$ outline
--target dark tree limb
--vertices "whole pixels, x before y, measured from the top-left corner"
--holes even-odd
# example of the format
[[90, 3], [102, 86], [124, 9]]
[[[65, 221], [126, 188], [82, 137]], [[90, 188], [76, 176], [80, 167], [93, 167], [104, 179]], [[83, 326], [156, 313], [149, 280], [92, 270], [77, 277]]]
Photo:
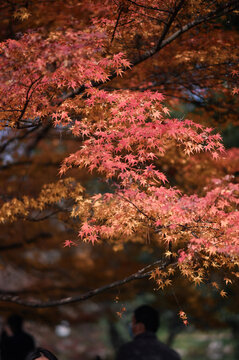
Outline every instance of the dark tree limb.
[[171, 11], [167, 9], [164, 9], [150, 6], [142, 4], [139, 4], [132, 0], [126, 0], [129, 2], [138, 7], [143, 8], [149, 10], [153, 10], [158, 12], [162, 12], [171, 13]]
[[[37, 86], [37, 84], [43, 77], [43, 75], [40, 76], [40, 77], [33, 81], [32, 82], [28, 88], [26, 95], [26, 99], [24, 105], [18, 118], [16, 122], [17, 128], [23, 128], [21, 127], [20, 126], [20, 122], [24, 115], [26, 111], [31, 98]], [[35, 87], [34, 89], [34, 85], [36, 85]]]
[[174, 266], [178, 263], [173, 263], [169, 261], [159, 260], [153, 263], [146, 266], [135, 273], [121, 280], [116, 281], [101, 287], [89, 291], [81, 295], [68, 297], [56, 300], [42, 301], [33, 299], [31, 300], [23, 299], [18, 296], [14, 296], [10, 294], [0, 294], [0, 301], [9, 303], [13, 303], [28, 307], [35, 308], [46, 308], [59, 306], [69, 304], [80, 302], [86, 300], [109, 290], [126, 284], [132, 281], [148, 278], [152, 275], [152, 271], [155, 267], [159, 267], [159, 269], [165, 269], [168, 265]]
[[111, 40], [111, 45], [114, 39], [115, 35], [119, 22], [121, 14], [123, 10], [123, 7], [120, 7], [116, 22], [113, 32]]
[[[25, 166], [32, 165], [33, 161], [31, 160], [21, 160], [23, 161], [19, 161], [11, 163], [10, 163], [3, 165], [0, 166], [0, 171], [8, 170], [15, 167], [20, 167]], [[35, 163], [35, 165], [38, 164], [37, 165], [45, 167], [57, 167], [57, 169], [60, 165], [60, 162], [39, 162], [39, 163]]]
[[[23, 247], [27, 244], [31, 244], [36, 242], [39, 239], [47, 238], [51, 238], [52, 236], [52, 234], [44, 232], [42, 232], [33, 237], [28, 239], [24, 239], [24, 240], [20, 242], [10, 243], [12, 244], [1, 245], [0, 248], [0, 252], [11, 250], [13, 250], [18, 249]], [[0, 240], [1, 242], [1, 238]]]
[[177, 5], [174, 10], [172, 14], [169, 18], [168, 22], [165, 24], [164, 28], [157, 45], [155, 51], [156, 49], [156, 53], [157, 52], [159, 48], [160, 50], [161, 45], [167, 34], [171, 26], [177, 15], [182, 8], [185, 1], [186, 0], [181, 0]]
[[12, 137], [9, 139], [4, 143], [3, 144], [0, 148], [0, 153], [4, 151], [8, 145], [17, 140], [22, 140], [32, 133], [33, 132], [37, 130], [40, 126], [40, 124], [36, 124], [38, 125], [34, 125], [31, 129], [32, 130], [27, 131], [22, 134], [18, 136]]

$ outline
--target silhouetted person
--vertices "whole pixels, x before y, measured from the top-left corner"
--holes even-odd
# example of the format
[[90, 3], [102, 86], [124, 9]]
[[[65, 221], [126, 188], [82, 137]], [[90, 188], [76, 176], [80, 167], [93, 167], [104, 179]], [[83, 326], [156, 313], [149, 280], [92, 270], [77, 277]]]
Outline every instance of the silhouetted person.
[[1, 335], [0, 346], [1, 360], [25, 360], [27, 355], [34, 350], [35, 346], [33, 337], [27, 333], [23, 329], [23, 319], [18, 315], [12, 315], [7, 319], [7, 323], [3, 330]]
[[117, 355], [116, 359], [119, 360], [180, 360], [180, 356], [175, 351], [171, 349], [166, 345], [157, 340], [156, 333], [159, 326], [159, 317], [158, 313], [155, 309], [150, 306], [146, 305], [142, 305], [135, 310], [132, 320], [132, 331], [134, 337], [132, 341], [127, 343], [120, 348]]
[[56, 356], [48, 350], [43, 348], [37, 348], [36, 350], [32, 352], [27, 356], [26, 360], [37, 360], [35, 359], [44, 360], [57, 360]]

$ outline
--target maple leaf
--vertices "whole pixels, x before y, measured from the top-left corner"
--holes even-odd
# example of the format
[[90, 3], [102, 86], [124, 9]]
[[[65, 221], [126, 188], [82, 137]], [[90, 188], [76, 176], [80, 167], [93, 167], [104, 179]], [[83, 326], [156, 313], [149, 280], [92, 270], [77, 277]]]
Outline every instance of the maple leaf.
[[155, 271], [152, 271], [150, 277], [150, 279], [154, 279], [155, 280], [156, 279], [156, 275]]
[[217, 289], [219, 289], [219, 287], [217, 283], [216, 282], [212, 282], [212, 286], [216, 288]]
[[188, 321], [186, 313], [182, 310], [180, 310], [179, 313], [179, 315], [183, 322], [186, 327], [189, 323], [188, 322]]
[[223, 290], [222, 291], [221, 289], [220, 294], [222, 297], [227, 297], [227, 293]]
[[87, 238], [89, 242], [91, 242], [94, 246], [95, 242], [98, 242], [98, 238], [97, 234], [92, 234], [87, 237], [89, 238]]
[[71, 240], [65, 240], [64, 242], [64, 246], [62, 247], [66, 247], [77, 246], [76, 243]]
[[234, 95], [239, 93], [239, 88], [235, 87], [234, 87], [232, 91], [233, 96]]
[[14, 14], [13, 15], [15, 19], [20, 19], [18, 20], [24, 21], [24, 20], [29, 18], [31, 15], [27, 8], [22, 7], [18, 9], [14, 12]]
[[86, 236], [91, 234], [93, 230], [92, 226], [88, 226], [90, 225], [86, 222], [85, 221], [81, 227], [81, 230], [79, 234], [81, 237]]
[[218, 159], [219, 158], [219, 154], [216, 152], [212, 152], [212, 155], [213, 159]]
[[232, 280], [228, 278], [224, 278], [224, 280], [226, 283], [227, 284], [225, 285], [232, 284]]
[[170, 257], [172, 254], [172, 252], [168, 251], [166, 251], [165, 254], [166, 257]]
[[100, 193], [98, 194], [97, 194], [93, 196], [92, 197], [93, 200], [96, 201], [100, 199], [101, 197], [102, 199], [102, 194]]
[[166, 115], [169, 115], [170, 113], [169, 109], [167, 107], [163, 107], [162, 110]]

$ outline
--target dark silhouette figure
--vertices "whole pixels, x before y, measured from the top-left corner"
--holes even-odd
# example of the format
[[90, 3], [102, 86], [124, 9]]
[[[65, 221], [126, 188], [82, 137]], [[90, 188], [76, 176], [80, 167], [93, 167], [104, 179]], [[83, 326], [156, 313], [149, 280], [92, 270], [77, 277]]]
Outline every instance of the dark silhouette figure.
[[18, 315], [12, 315], [7, 319], [7, 323], [2, 332], [0, 342], [0, 346], [1, 360], [25, 360], [27, 355], [34, 350], [35, 346], [33, 337], [27, 333], [23, 329], [23, 319]]
[[125, 344], [120, 348], [116, 357], [117, 360], [180, 360], [178, 353], [171, 349], [166, 345], [162, 343], [158, 340], [156, 336], [156, 332], [159, 326], [159, 315], [157, 311], [150, 306], [146, 305], [142, 305], [135, 310], [132, 320], [132, 331], [134, 337], [132, 341]]
[[57, 360], [56, 356], [49, 351], [49, 350], [42, 348], [37, 348], [36, 350], [32, 352], [27, 356], [26, 360], [33, 360], [37, 359], [42, 360]]

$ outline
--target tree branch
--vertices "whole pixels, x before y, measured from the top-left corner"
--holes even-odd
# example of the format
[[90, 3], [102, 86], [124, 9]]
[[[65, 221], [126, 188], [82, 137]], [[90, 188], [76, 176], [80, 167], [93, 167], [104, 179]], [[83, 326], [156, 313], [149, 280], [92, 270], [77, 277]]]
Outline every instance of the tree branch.
[[122, 195], [118, 194], [116, 195], [118, 196], [124, 200], [129, 203], [134, 207], [138, 210], [137, 211], [143, 215], [148, 219], [155, 222], [157, 220], [152, 217], [148, 215], [140, 209], [139, 208], [138, 206], [133, 203], [133, 202]]
[[[239, 8], [238, 0], [232, 0], [221, 6], [217, 9], [202, 17], [198, 17], [193, 21], [183, 26], [177, 31], [172, 34], [168, 38], [164, 39], [169, 30], [172, 23], [183, 4], [183, 0], [181, 0], [174, 12], [175, 16], [172, 15], [171, 19], [170, 25], [168, 28], [165, 28], [158, 42], [157, 46], [150, 51], [148, 51], [142, 56], [138, 59], [131, 61], [131, 70], [135, 66], [145, 61], [154, 55], [158, 52], [163, 48], [172, 42], [182, 34], [199, 25], [203, 23], [216, 18], [227, 14]], [[70, 92], [59, 98], [57, 104], [60, 105], [66, 100], [70, 98], [74, 98], [74, 97], [83, 93], [86, 89], [83, 84], [81, 87]], [[92, 86], [97, 87], [101, 86], [117, 77], [117, 73], [113, 73], [108, 79], [107, 81], [103, 82], [96, 82], [92, 81]], [[126, 71], [129, 69], [125, 68], [126, 69], [122, 69]]]
[[[30, 165], [34, 162], [31, 160], [22, 160], [24, 161], [19, 161], [11, 163], [10, 163], [3, 165], [0, 166], [0, 171], [8, 170], [9, 169], [15, 167], [19, 167], [27, 165]], [[37, 165], [45, 167], [58, 167], [60, 166], [60, 162], [38, 162]]]
[[75, 303], [83, 301], [100, 294], [106, 291], [114, 288], [128, 283], [132, 281], [147, 278], [151, 276], [152, 270], [157, 265], [159, 269], [163, 269], [170, 265], [174, 266], [178, 263], [173, 263], [169, 261], [159, 260], [153, 263], [146, 266], [135, 273], [121, 280], [116, 281], [96, 289], [87, 292], [81, 295], [76, 296], [72, 297], [68, 297], [57, 300], [52, 300], [43, 302], [36, 300], [28, 300], [22, 299], [18, 296], [13, 296], [9, 294], [0, 294], [0, 301], [22, 305], [27, 307], [38, 308], [46, 308]]
[[32, 82], [29, 87], [26, 94], [26, 98], [25, 103], [18, 118], [16, 122], [17, 128], [20, 128], [20, 122], [24, 115], [26, 111], [27, 107], [36, 87], [35, 88], [34, 90], [33, 86], [44, 77], [43, 76], [42, 74], [41, 76]]
[[27, 148], [27, 153], [31, 153], [42, 139], [45, 137], [51, 128], [52, 126], [53, 125], [49, 122], [37, 135], [31, 145], [30, 143]]
[[133, 62], [131, 68], [148, 59], [154, 55], [164, 47], [172, 42], [182, 34], [195, 27], [205, 22], [216, 18], [227, 14], [233, 11], [238, 8], [239, 8], [239, 4], [238, 0], [233, 0], [222, 6], [216, 10], [213, 11], [203, 17], [199, 17], [193, 21], [183, 26], [182, 27], [182, 28], [171, 35], [166, 39], [162, 41], [160, 46], [153, 49], [149, 52], [144, 54], [141, 58]]
[[171, 13], [171, 11], [166, 9], [162, 9], [155, 7], [150, 6], [136, 3], [135, 1], [131, 0], [126, 0], [136, 6], [147, 9], [148, 10], [152, 10], [156, 11], [161, 12]]
[[15, 137], [13, 137], [7, 140], [0, 148], [0, 153], [4, 151], [7, 146], [12, 142], [16, 140], [21, 140], [25, 138], [30, 134], [39, 128], [40, 124], [35, 125], [31, 130], [30, 130], [26, 132], [25, 133]]
[[123, 7], [120, 7], [116, 22], [113, 32], [111, 40], [111, 45], [112, 43], [113, 42], [117, 27], [118, 27], [119, 22], [121, 14], [123, 10]]
[[157, 45], [155, 51], [157, 52], [160, 47], [170, 28], [178, 13], [181, 9], [183, 5], [185, 0], [181, 0], [175, 8], [172, 14], [169, 18], [169, 21], [165, 24], [164, 28]]
[[52, 234], [46, 232], [42, 232], [29, 239], [25, 239], [21, 242], [17, 242], [5, 245], [1, 245], [0, 248], [0, 252], [3, 251], [5, 251], [17, 249], [24, 247], [26, 244], [30, 244], [35, 242], [39, 239], [47, 238], [51, 238], [52, 236]]

